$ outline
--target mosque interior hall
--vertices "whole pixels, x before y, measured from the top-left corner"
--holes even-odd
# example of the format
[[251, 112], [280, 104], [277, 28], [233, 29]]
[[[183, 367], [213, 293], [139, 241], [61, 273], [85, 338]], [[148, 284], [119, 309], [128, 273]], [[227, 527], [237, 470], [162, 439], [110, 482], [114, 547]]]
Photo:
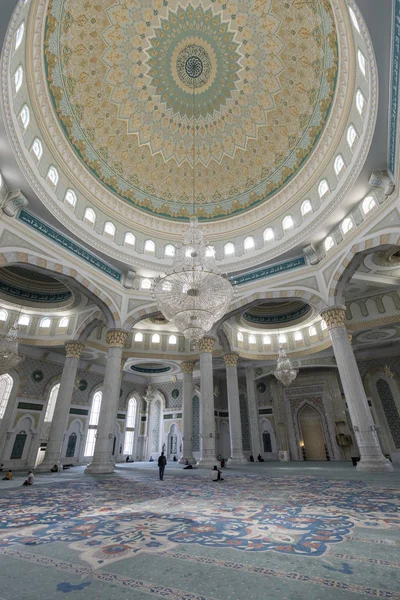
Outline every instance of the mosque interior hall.
[[367, 600], [371, 598], [400, 598], [400, 0], [0, 0], [0, 600], [124, 600], [266, 600]]

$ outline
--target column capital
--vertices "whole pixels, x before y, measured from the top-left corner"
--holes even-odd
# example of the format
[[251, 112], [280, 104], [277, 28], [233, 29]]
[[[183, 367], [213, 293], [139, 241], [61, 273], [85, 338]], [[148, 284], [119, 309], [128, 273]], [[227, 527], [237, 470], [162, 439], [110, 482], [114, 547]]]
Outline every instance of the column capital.
[[211, 353], [213, 349], [215, 341], [215, 339], [211, 337], [203, 337], [203, 338], [199, 340], [198, 345], [200, 354], [201, 353], [207, 353], [205, 352]]
[[339, 305], [338, 306], [334, 306], [323, 309], [320, 313], [321, 317], [326, 323], [328, 330], [330, 330], [339, 327], [344, 327], [345, 321], [346, 307]]
[[118, 329], [110, 329], [107, 333], [107, 343], [109, 347], [117, 347], [121, 348], [124, 347], [125, 342], [128, 336], [128, 332], [124, 330]]
[[64, 343], [65, 348], [65, 352], [66, 358], [75, 358], [79, 359], [83, 350], [85, 346], [83, 343], [75, 341], [68, 341]]
[[239, 356], [237, 353], [233, 352], [234, 353], [228, 353], [223, 355], [224, 362], [226, 367], [236, 367], [238, 362]]
[[184, 374], [192, 374], [195, 367], [195, 362], [191, 361], [185, 361], [180, 364], [181, 369]]

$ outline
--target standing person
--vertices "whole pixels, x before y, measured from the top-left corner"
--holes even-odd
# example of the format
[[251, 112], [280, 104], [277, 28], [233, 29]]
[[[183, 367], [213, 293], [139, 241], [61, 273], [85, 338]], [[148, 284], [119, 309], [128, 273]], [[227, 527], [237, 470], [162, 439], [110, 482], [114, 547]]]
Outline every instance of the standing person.
[[160, 480], [163, 480], [164, 472], [167, 461], [163, 451], [162, 450], [161, 454], [158, 459], [159, 474]]

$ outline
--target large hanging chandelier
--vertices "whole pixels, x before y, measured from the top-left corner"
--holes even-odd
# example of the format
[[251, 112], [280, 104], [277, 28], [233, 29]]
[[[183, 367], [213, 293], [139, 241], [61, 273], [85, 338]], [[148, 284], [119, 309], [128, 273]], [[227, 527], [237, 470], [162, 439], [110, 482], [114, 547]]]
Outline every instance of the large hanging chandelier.
[[283, 346], [280, 344], [278, 351], [277, 366], [274, 372], [274, 376], [287, 388], [296, 378], [299, 370], [293, 368], [292, 364]]
[[5, 334], [0, 334], [0, 375], [5, 373], [17, 366], [22, 361], [24, 357], [18, 353], [18, 331], [17, 320], [8, 330]]
[[[211, 329], [214, 323], [226, 313], [234, 295], [233, 287], [229, 280], [221, 274], [217, 267], [214, 250], [207, 242], [195, 216], [196, 191], [195, 186], [196, 143], [195, 110], [195, 85], [193, 80], [193, 104], [192, 119], [193, 123], [192, 198], [193, 206], [189, 226], [183, 237], [183, 242], [176, 250], [171, 269], [164, 276], [155, 280], [152, 289], [152, 294], [157, 302], [159, 309], [163, 314], [187, 339], [198, 341]], [[193, 71], [193, 78], [197, 76]], [[192, 73], [189, 68], [188, 74]], [[188, 67], [192, 67], [191, 62]]]

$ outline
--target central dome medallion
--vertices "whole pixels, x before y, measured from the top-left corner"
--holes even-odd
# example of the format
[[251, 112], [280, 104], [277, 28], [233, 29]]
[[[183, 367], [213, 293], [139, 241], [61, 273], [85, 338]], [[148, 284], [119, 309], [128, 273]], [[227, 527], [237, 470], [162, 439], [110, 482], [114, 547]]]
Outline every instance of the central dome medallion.
[[[76, 155], [99, 181], [114, 194], [144, 211], [168, 218], [185, 219], [191, 216], [193, 169], [196, 177], [196, 212], [199, 219], [210, 220], [235, 215], [266, 201], [280, 190], [298, 171], [311, 154], [327, 122], [335, 91], [338, 65], [338, 50], [334, 16], [329, 0], [302, 2], [295, 0], [267, 0], [263, 2], [204, 0], [195, 3], [170, 0], [98, 0], [89, 11], [84, 11], [81, 3], [74, 0], [49, 0], [46, 22], [45, 47], [45, 68], [54, 111]], [[196, 133], [196, 151], [193, 157], [193, 125]]]

